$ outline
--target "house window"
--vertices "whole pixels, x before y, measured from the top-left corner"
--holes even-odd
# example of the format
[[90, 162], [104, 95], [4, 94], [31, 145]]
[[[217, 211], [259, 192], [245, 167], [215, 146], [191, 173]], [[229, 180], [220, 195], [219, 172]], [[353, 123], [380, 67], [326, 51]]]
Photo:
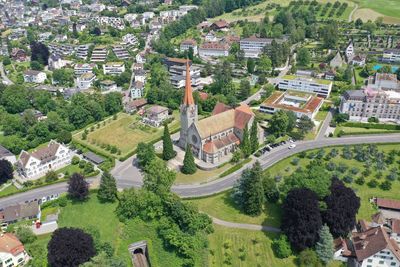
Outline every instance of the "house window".
[[367, 262], [371, 263], [373, 260], [374, 259], [368, 259]]
[[384, 264], [384, 261], [379, 261], [379, 264]]
[[391, 266], [396, 266], [396, 262], [391, 262]]

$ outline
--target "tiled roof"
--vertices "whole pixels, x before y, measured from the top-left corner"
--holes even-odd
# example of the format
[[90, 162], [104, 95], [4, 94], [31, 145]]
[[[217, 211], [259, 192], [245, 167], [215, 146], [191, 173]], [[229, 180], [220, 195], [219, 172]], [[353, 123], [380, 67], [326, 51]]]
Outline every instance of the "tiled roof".
[[31, 156], [39, 160], [43, 163], [53, 160], [58, 149], [60, 145], [56, 142], [51, 140], [47, 147], [44, 147], [37, 150], [31, 153], [24, 151], [21, 152], [19, 159], [22, 164], [23, 167], [25, 167]]
[[225, 43], [215, 42], [206, 42], [201, 45], [201, 49], [206, 49], [223, 50], [228, 50], [229, 48], [229, 44]]
[[220, 149], [232, 144], [240, 144], [240, 140], [239, 139], [235, 134], [231, 133], [227, 135], [218, 139], [210, 141], [207, 141], [203, 146], [203, 151], [209, 154], [212, 154], [216, 152]]
[[396, 200], [380, 198], [377, 198], [376, 201], [376, 205], [380, 208], [392, 209], [396, 210], [400, 210], [400, 201]]
[[153, 106], [148, 109], [148, 112], [158, 114], [163, 112], [168, 111], [168, 108], [157, 105]]
[[10, 233], [0, 234], [0, 252], [10, 253], [11, 254], [15, 256], [16, 256], [25, 250], [23, 245], [16, 236]]
[[212, 110], [212, 115], [215, 115], [229, 110], [232, 109], [231, 107], [223, 103], [219, 102], [214, 106], [213, 112]]
[[0, 158], [5, 157], [14, 156], [14, 154], [12, 153], [4, 147], [0, 145]]

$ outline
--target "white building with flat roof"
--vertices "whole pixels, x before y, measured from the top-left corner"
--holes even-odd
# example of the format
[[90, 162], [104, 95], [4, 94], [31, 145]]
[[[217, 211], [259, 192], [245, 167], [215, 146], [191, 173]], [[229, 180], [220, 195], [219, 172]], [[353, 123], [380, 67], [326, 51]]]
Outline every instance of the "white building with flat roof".
[[92, 73], [85, 73], [81, 75], [77, 78], [77, 87], [82, 90], [85, 90], [90, 88], [91, 87], [92, 87], [94, 80], [95, 82], [96, 76]]
[[291, 90], [317, 94], [317, 95], [325, 98], [329, 97], [333, 85], [332, 81], [310, 78], [296, 76], [290, 75], [285, 75], [279, 80], [278, 87], [281, 90]]
[[383, 52], [382, 61], [385, 62], [393, 63], [396, 62], [400, 62], [400, 49], [388, 49]]
[[107, 62], [107, 63], [103, 65], [103, 71], [105, 75], [119, 75], [125, 71], [125, 66], [123, 62]]

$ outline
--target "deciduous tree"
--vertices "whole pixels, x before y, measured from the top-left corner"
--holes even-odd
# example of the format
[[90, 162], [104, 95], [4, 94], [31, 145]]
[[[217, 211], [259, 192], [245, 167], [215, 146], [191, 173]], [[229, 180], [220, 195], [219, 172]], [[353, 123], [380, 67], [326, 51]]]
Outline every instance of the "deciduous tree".
[[12, 165], [8, 160], [4, 159], [0, 159], [0, 184], [2, 184], [13, 178], [13, 169]]
[[176, 173], [173, 171], [168, 169], [165, 162], [158, 158], [155, 158], [149, 162], [145, 169], [144, 182], [144, 188], [155, 193], [160, 194], [168, 193], [176, 177]]
[[79, 200], [84, 200], [88, 197], [89, 191], [89, 184], [85, 181], [83, 176], [81, 174], [75, 173], [70, 177], [70, 179], [68, 183], [68, 192], [70, 196], [74, 199]]

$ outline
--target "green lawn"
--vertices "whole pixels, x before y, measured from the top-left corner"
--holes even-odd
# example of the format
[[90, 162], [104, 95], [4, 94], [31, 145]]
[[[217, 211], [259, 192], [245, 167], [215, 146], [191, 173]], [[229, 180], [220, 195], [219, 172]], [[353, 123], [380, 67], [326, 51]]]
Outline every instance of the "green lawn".
[[[74, 135], [74, 139], [88, 146], [91, 146], [112, 157], [116, 157], [118, 154], [112, 154], [104, 148], [104, 145], [110, 145], [115, 146], [121, 151], [121, 155], [117, 156], [123, 156], [135, 150], [138, 143], [151, 141], [161, 137], [163, 132], [163, 127], [157, 128], [143, 125], [140, 121], [140, 117], [137, 115], [129, 115], [121, 112], [118, 116], [117, 120], [108, 120], [104, 126], [102, 121], [100, 124], [100, 128], [95, 127], [94, 131], [89, 133], [86, 140], [82, 140], [82, 131]], [[177, 111], [174, 114], [174, 121], [168, 126], [171, 132], [179, 128], [179, 117]]]
[[187, 175], [182, 173], [183, 172], [177, 172], [175, 183], [176, 184], [185, 184], [202, 183], [209, 182], [211, 181], [219, 178], [219, 175], [234, 165], [228, 163], [219, 168], [210, 171], [206, 171], [199, 169], [197, 169], [196, 173], [191, 175]]
[[9, 186], [4, 189], [0, 191], [0, 197], [1, 197], [12, 194], [18, 192], [18, 189], [13, 185], [11, 185]]
[[[209, 266], [214, 266], [218, 267], [223, 266], [229, 266], [225, 263], [231, 258], [231, 266], [247, 266], [251, 267], [260, 266], [288, 267], [295, 266], [293, 256], [286, 259], [279, 259], [275, 257], [271, 247], [272, 241], [277, 235], [269, 233], [264, 233], [260, 231], [251, 231], [247, 230], [226, 228], [214, 224], [215, 232], [209, 236], [210, 249], [209, 252]], [[243, 260], [239, 258], [240, 253], [244, 255], [244, 259]]]
[[393, 17], [400, 18], [400, 8], [399, 1], [397, 0], [351, 0], [354, 2], [359, 4], [360, 8], [368, 8], [387, 16]]
[[219, 219], [234, 222], [256, 224], [260, 225], [279, 226], [281, 214], [280, 213], [280, 207], [276, 204], [272, 204], [268, 203], [265, 208], [264, 212], [259, 216], [252, 217], [240, 212], [237, 206], [233, 201], [230, 195], [232, 191], [228, 191], [223, 193], [205, 198], [188, 200], [198, 206], [199, 210]]
[[[102, 242], [109, 242], [115, 249], [115, 255], [120, 258], [126, 260], [127, 266], [131, 266], [131, 259], [128, 250], [128, 245], [136, 241], [144, 240], [148, 241], [149, 247], [149, 252], [152, 266], [181, 266], [182, 260], [174, 253], [164, 248], [162, 240], [158, 237], [154, 224], [136, 220], [129, 221], [125, 224], [119, 222], [114, 212], [118, 203], [108, 204], [101, 204], [97, 199], [96, 194], [91, 194], [88, 201], [81, 203], [73, 203], [69, 200], [67, 206], [61, 209], [58, 222], [60, 227], [72, 227], [96, 229], [100, 232], [100, 238]], [[36, 265], [46, 267], [46, 247], [50, 237], [46, 235], [40, 238], [32, 244], [27, 246], [28, 251], [30, 251], [32, 256], [38, 261], [43, 262], [43, 265]], [[51, 207], [43, 209], [43, 214], [53, 213], [57, 210]]]
[[334, 136], [338, 136], [338, 134], [340, 131], [344, 131], [346, 133], [363, 134], [382, 133], [386, 132], [386, 131], [390, 133], [394, 131], [391, 131], [383, 129], [369, 129], [365, 128], [351, 127], [339, 126], [335, 128]]

